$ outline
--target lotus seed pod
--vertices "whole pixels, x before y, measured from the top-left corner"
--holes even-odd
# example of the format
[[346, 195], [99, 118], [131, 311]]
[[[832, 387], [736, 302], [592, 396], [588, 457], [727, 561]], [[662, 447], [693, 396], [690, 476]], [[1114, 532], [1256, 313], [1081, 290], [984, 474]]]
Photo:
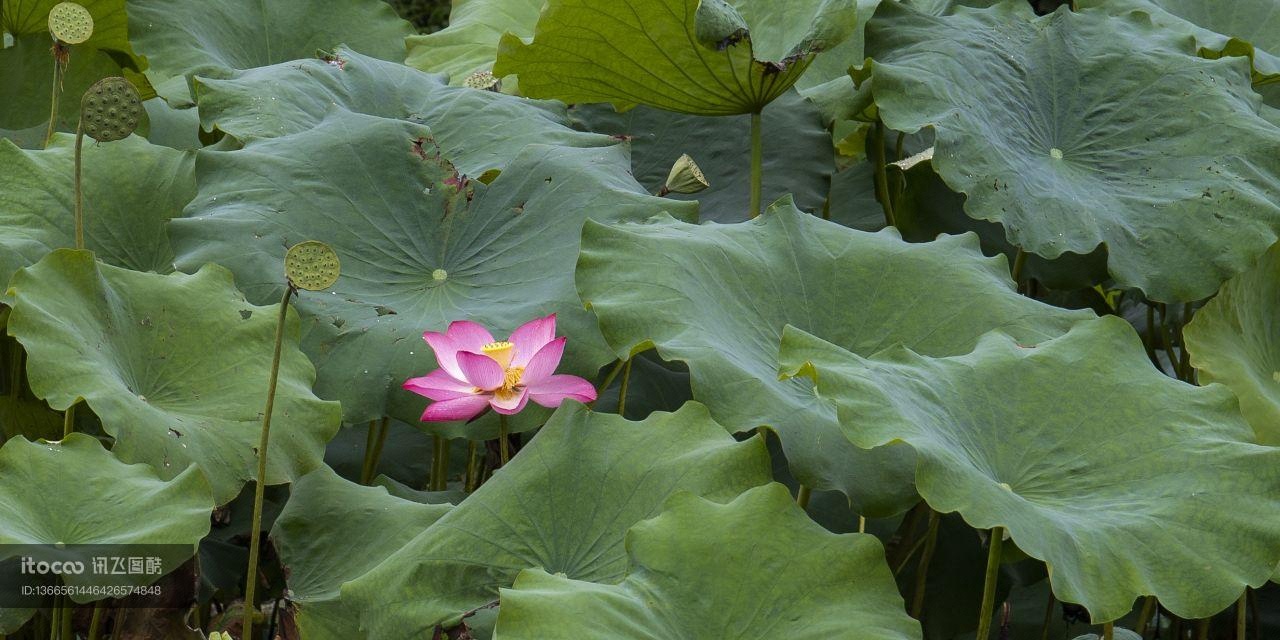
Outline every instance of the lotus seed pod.
[[290, 248], [285, 256], [285, 268], [288, 279], [296, 288], [311, 291], [319, 291], [331, 287], [338, 279], [340, 272], [340, 261], [335, 251], [325, 243], [313, 240], [300, 243]]
[[464, 87], [480, 90], [484, 90], [498, 92], [501, 88], [501, 81], [489, 71], [477, 71], [466, 78], [464, 82]]
[[53, 37], [66, 44], [80, 44], [86, 41], [92, 36], [94, 25], [93, 17], [88, 10], [82, 6], [73, 2], [63, 2], [53, 6], [48, 15], [48, 28]]
[[139, 124], [143, 109], [138, 92], [129, 81], [121, 77], [108, 77], [92, 85], [82, 98], [81, 113], [81, 123], [84, 133], [100, 143], [124, 139], [133, 132]]
[[684, 154], [674, 164], [669, 174], [662, 190], [662, 194], [670, 193], [693, 194], [704, 190], [710, 186], [700, 168], [689, 155]]

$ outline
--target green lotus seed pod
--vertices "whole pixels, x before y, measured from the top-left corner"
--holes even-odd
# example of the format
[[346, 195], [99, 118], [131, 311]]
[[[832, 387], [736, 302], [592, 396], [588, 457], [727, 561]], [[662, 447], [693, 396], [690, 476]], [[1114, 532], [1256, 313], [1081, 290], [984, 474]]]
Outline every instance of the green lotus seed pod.
[[48, 15], [48, 28], [53, 37], [64, 43], [71, 44], [79, 44], [85, 42], [92, 36], [94, 25], [93, 17], [88, 10], [82, 6], [73, 2], [63, 2], [53, 6]]
[[684, 154], [674, 164], [668, 176], [662, 191], [662, 195], [669, 193], [693, 194], [704, 190], [710, 186], [700, 168], [689, 155]]
[[501, 81], [489, 71], [477, 71], [466, 78], [464, 82], [464, 87], [480, 90], [484, 90], [498, 92], [501, 88]]
[[143, 111], [139, 93], [129, 81], [121, 77], [107, 77], [91, 86], [82, 99], [81, 112], [81, 125], [85, 134], [100, 142], [107, 142], [123, 139], [132, 133], [139, 124]]
[[335, 251], [325, 243], [315, 240], [302, 242], [290, 248], [285, 256], [285, 269], [288, 279], [296, 288], [312, 291], [319, 291], [331, 287], [338, 279], [340, 272], [340, 261]]

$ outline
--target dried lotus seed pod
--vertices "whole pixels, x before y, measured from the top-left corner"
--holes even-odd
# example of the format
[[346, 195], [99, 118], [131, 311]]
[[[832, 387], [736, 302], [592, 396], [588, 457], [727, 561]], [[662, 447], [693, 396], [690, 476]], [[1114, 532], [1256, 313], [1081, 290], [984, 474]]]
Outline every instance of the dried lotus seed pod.
[[501, 81], [489, 71], [477, 71], [466, 78], [464, 82], [464, 86], [472, 89], [492, 91], [496, 92], [501, 90]]
[[693, 194], [704, 190], [710, 186], [700, 168], [688, 154], [683, 154], [674, 164], [661, 191], [661, 196], [670, 193]]
[[81, 125], [85, 134], [100, 142], [116, 141], [127, 137], [138, 127], [143, 111], [140, 96], [132, 84], [122, 77], [108, 77], [92, 85], [82, 98], [81, 113]]
[[285, 270], [290, 283], [298, 289], [318, 291], [331, 287], [338, 279], [340, 272], [340, 261], [335, 251], [323, 242], [311, 240], [302, 242], [290, 248], [285, 256]]
[[48, 14], [48, 27], [50, 32], [57, 40], [67, 44], [80, 44], [88, 40], [93, 35], [94, 23], [92, 16], [88, 10], [82, 6], [73, 2], [61, 2], [53, 7]]

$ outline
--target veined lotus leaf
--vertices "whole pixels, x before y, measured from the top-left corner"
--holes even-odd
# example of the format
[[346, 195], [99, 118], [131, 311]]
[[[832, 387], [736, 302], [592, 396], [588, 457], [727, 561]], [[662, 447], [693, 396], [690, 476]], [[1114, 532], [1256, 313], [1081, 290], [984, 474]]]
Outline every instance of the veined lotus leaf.
[[310, 639], [352, 639], [360, 636], [356, 617], [339, 598], [341, 585], [364, 574], [409, 542], [451, 509], [450, 505], [426, 505], [392, 496], [385, 488], [362, 486], [345, 480], [328, 468], [322, 468], [305, 475], [293, 484], [289, 500], [275, 522], [271, 537], [286, 572], [288, 588], [287, 597], [295, 609], [295, 620], [302, 635]]
[[1149, 13], [1156, 24], [1163, 28], [1191, 34], [1195, 37], [1202, 55], [1212, 58], [1243, 55], [1251, 58], [1254, 66], [1253, 80], [1257, 84], [1272, 84], [1280, 81], [1280, 12], [1273, 0], [1242, 0], [1226, 3], [1216, 3], [1193, 0], [1084, 0], [1078, 4], [1084, 7], [1100, 7], [1113, 14], [1122, 14], [1137, 10]]
[[[214, 502], [209, 486], [198, 470], [192, 466], [164, 481], [149, 466], [124, 464], [92, 436], [73, 433], [59, 442], [31, 442], [20, 436], [9, 440], [0, 451], [0, 545], [67, 545], [68, 558], [89, 562], [74, 545], [166, 545], [155, 552], [169, 570], [194, 555], [199, 541], [208, 533]], [[99, 585], [111, 579], [139, 586], [156, 581], [158, 575], [104, 576], [89, 572], [63, 575], [70, 585]], [[94, 601], [92, 594], [74, 594], [70, 597], [80, 603]]]
[[[686, 152], [701, 166], [710, 185], [706, 190], [690, 195], [668, 194], [668, 198], [699, 201], [700, 221], [736, 222], [747, 218], [750, 204], [749, 161], [751, 151], [750, 116], [712, 117], [673, 113], [643, 106], [620, 114], [608, 105], [581, 105], [571, 110], [571, 116], [590, 131], [630, 137], [633, 175], [650, 192], [659, 192], [674, 162]], [[793, 91], [786, 92], [765, 109], [763, 121], [763, 196], [766, 202], [791, 193], [801, 210], [822, 212], [835, 164], [831, 139], [815, 106]]]
[[[54, 61], [50, 52], [51, 38], [48, 21], [49, 11], [63, 0], [0, 0], [0, 33], [7, 32], [14, 37], [14, 46], [0, 49], [0, 87], [5, 87], [0, 102], [0, 129], [22, 129], [43, 125], [48, 122]], [[141, 80], [137, 72], [146, 66], [133, 53], [128, 37], [128, 23], [125, 0], [85, 0], [77, 2], [90, 12], [94, 23], [93, 32], [88, 41], [70, 46], [70, 56], [63, 80], [58, 123], [58, 130], [75, 131], [80, 106], [80, 96], [94, 82], [106, 76], [132, 75], [132, 79]], [[143, 87], [143, 94], [149, 93], [149, 88]]]
[[[665, 207], [679, 206], [692, 214], [693, 203], [675, 203], [645, 194], [630, 175], [624, 146], [586, 148], [531, 145], [513, 155], [499, 177], [489, 186], [461, 175], [433, 146], [433, 131], [424, 126], [337, 110], [307, 132], [251, 141], [241, 152], [201, 152], [196, 159], [200, 192], [183, 217], [169, 225], [180, 269], [192, 269], [209, 261], [230, 266], [251, 301], [271, 301], [281, 295], [284, 248], [302, 240], [321, 240], [335, 249], [342, 260], [343, 274], [330, 292], [301, 297], [296, 304], [305, 321], [304, 348], [318, 366], [317, 394], [341, 401], [347, 422], [362, 423], [387, 415], [417, 424], [427, 400], [401, 389], [403, 381], [437, 368], [431, 349], [422, 340], [423, 330], [443, 330], [454, 319], [479, 321], [501, 339], [527, 320], [556, 312], [558, 334], [570, 337], [561, 371], [593, 378], [614, 356], [601, 339], [595, 317], [583, 308], [572, 281], [582, 222], [589, 217], [610, 221], [645, 219]], [[502, 121], [502, 126], [519, 126], [519, 121]]]
[[1268, 251], [1258, 263], [1226, 283], [1213, 300], [1196, 312], [1190, 324], [1184, 328], [1184, 338], [1201, 383], [1220, 382], [1230, 388], [1240, 399], [1241, 409], [1262, 444], [1280, 446], [1280, 329], [1276, 322], [1280, 317], [1280, 245]]
[[295, 61], [236, 73], [224, 80], [199, 79], [201, 120], [205, 129], [217, 128], [243, 140], [303, 133], [318, 125], [333, 108], [387, 118], [413, 121], [429, 126], [443, 154], [464, 174], [477, 178], [490, 171], [503, 169], [523, 148], [531, 144], [594, 147], [613, 145], [618, 141], [570, 129], [563, 104], [539, 102], [489, 92], [446, 86], [439, 78], [399, 64], [364, 56], [341, 46], [326, 59]]
[[625, 532], [635, 523], [658, 514], [668, 496], [685, 490], [722, 503], [769, 480], [769, 458], [761, 437], [738, 443], [696, 403], [687, 404], [675, 413], [654, 413], [642, 422], [629, 422], [615, 415], [593, 413], [573, 402], [561, 407], [524, 450], [467, 499], [371, 571], [342, 587], [341, 598], [359, 607], [363, 635], [387, 639], [420, 638], [438, 624], [456, 620], [460, 614], [498, 599], [499, 588], [510, 586], [522, 569], [539, 568], [602, 584], [620, 581], [626, 575]]
[[984, 337], [970, 354], [932, 359], [899, 346], [866, 359], [790, 326], [783, 336], [780, 360], [784, 371], [815, 378], [819, 393], [835, 402], [844, 433], [858, 446], [871, 447], [903, 441], [917, 451], [916, 484], [921, 495], [937, 512], [958, 512], [975, 528], [1005, 527], [1020, 550], [1046, 562], [1057, 599], [1086, 606], [1096, 624], [1129, 614], [1136, 597], [1151, 594], [1177, 616], [1205, 618], [1231, 605], [1248, 585], [1259, 587], [1268, 580], [1280, 556], [1280, 449], [1257, 446], [1233, 396], [1224, 386], [1194, 387], [1154, 370], [1132, 328], [1121, 318], [1108, 316], [1078, 325], [1062, 337], [1033, 346], [995, 331]]
[[503, 589], [496, 636], [508, 640], [569, 640], [599, 638], [646, 640], [654, 638], [713, 638], [815, 640], [919, 640], [920, 624], [907, 615], [879, 541], [869, 534], [832, 534], [808, 518], [784, 486], [774, 483], [749, 490], [727, 504], [718, 504], [687, 493], [674, 494], [658, 517], [635, 524], [627, 534], [628, 575], [620, 584], [600, 584], [553, 575], [539, 568], [522, 571], [513, 588]]
[[792, 86], [818, 52], [839, 45], [855, 27], [856, 0], [803, 0], [781, 4], [759, 0], [620, 0], [618, 5], [605, 8], [590, 0], [549, 0], [536, 26], [531, 43], [525, 43], [518, 34], [505, 34], [499, 43], [494, 75], [518, 74], [522, 94], [538, 98], [554, 98], [569, 102], [610, 102], [621, 111], [640, 104], [694, 115], [730, 115], [757, 112]]
[[[60, 249], [14, 276], [9, 292], [14, 299], [8, 330], [28, 351], [27, 375], [33, 393], [61, 411], [82, 399], [101, 420], [105, 431], [116, 439], [112, 452], [123, 461], [150, 463], [167, 480], [195, 463], [208, 479], [218, 504], [229, 502], [254, 475], [262, 409], [266, 394], [278, 309], [250, 305], [236, 289], [228, 270], [209, 264], [194, 275], [141, 273], [98, 263], [90, 252]], [[267, 477], [270, 484], [285, 483], [320, 465], [325, 444], [340, 427], [340, 409], [336, 403], [320, 401], [311, 391], [314, 367], [296, 347], [297, 318], [290, 316], [290, 343], [283, 352]]]
[[405, 42], [408, 49], [407, 65], [424, 71], [445, 74], [452, 85], [462, 85], [465, 79], [474, 72], [491, 70], [496, 59], [499, 41], [505, 32], [521, 38], [531, 38], [545, 0], [453, 0], [448, 27], [434, 33], [409, 36]]
[[751, 223], [697, 226], [662, 218], [646, 224], [586, 224], [577, 278], [581, 299], [595, 311], [606, 339], [620, 358], [654, 345], [663, 359], [684, 361], [690, 369], [694, 398], [706, 404], [719, 422], [739, 432], [766, 425], [778, 433], [797, 479], [815, 490], [843, 490], [860, 512], [891, 513], [913, 503], [911, 453], [901, 446], [870, 452], [851, 445], [838, 429], [834, 407], [802, 380], [777, 380], [778, 341], [786, 324], [797, 325], [861, 354], [871, 354], [899, 342], [928, 354], [949, 355], [968, 351], [982, 334], [999, 327], [1029, 344], [1059, 335], [1090, 314], [1053, 308], [1015, 294], [1004, 258], [983, 258], [973, 235], [943, 237], [931, 243], [907, 244], [892, 229], [877, 233], [859, 232], [800, 212], [784, 199]]
[[[164, 228], [170, 218], [178, 215], [195, 194], [194, 154], [154, 145], [133, 135], [125, 140], [99, 145], [91, 141], [83, 146], [82, 172], [86, 244], [105, 263], [138, 271], [172, 272], [173, 254]], [[26, 151], [0, 139], [0, 202], [0, 285], [6, 285], [17, 270], [35, 263], [56, 248], [74, 246], [74, 192], [73, 183], [74, 137], [57, 134], [48, 150]], [[10, 302], [6, 295], [0, 295], [0, 303]]]
[[376, 0], [349, 0], [339, 3], [316, 0], [291, 0], [287, 2], [260, 2], [256, 0], [210, 0], [178, 4], [165, 0], [129, 0], [129, 20], [135, 47], [151, 63], [147, 74], [162, 96], [173, 101], [188, 99], [186, 80], [197, 75], [207, 77], [225, 77], [234, 71], [266, 66], [315, 55], [317, 49], [330, 49], [343, 43], [366, 54], [386, 60], [401, 60], [404, 55], [403, 39], [415, 32], [411, 25], [398, 17], [387, 3]]
[[986, 10], [959, 8], [951, 15], [938, 18], [897, 3], [883, 3], [868, 26], [868, 55], [874, 58], [872, 88], [885, 124], [906, 133], [933, 126], [937, 135], [934, 167], [953, 190], [968, 195], [964, 210], [974, 218], [1001, 222], [1011, 243], [1049, 259], [1068, 251], [1087, 255], [1102, 243], [1107, 246], [1109, 271], [1119, 284], [1142, 289], [1150, 299], [1168, 302], [1199, 299], [1211, 295], [1223, 281], [1247, 267], [1276, 240], [1280, 211], [1271, 194], [1280, 189], [1280, 130], [1258, 115], [1261, 101], [1251, 88], [1245, 59], [1206, 60], [1193, 55], [1186, 38], [1160, 30], [1141, 12], [1115, 18], [1100, 11], [1060, 11], [1036, 18], [1025, 1], [1010, 0]]

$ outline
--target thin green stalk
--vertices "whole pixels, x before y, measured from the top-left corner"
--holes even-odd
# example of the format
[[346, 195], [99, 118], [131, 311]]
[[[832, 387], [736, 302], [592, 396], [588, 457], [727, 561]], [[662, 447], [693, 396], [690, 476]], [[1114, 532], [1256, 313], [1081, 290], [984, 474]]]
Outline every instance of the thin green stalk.
[[508, 427], [507, 416], [504, 414], [499, 414], [499, 440], [500, 462], [501, 466], [505, 466], [510, 461]]
[[[898, 208], [902, 197], [905, 192], [907, 179], [905, 170], [898, 173], [893, 195], [891, 199], [891, 205], [895, 213]], [[904, 152], [905, 132], [899, 132], [897, 138], [895, 146], [895, 161], [899, 161], [903, 160]]]
[[1022, 273], [1024, 269], [1027, 258], [1027, 254], [1020, 246], [1016, 253], [1011, 272], [1011, 276], [1019, 291], [1022, 291], [1021, 279]]
[[809, 486], [801, 484], [798, 488], [796, 500], [801, 509], [807, 509], [811, 495], [811, 490]]
[[1102, 640], [1113, 640], [1114, 634], [1114, 622], [1109, 622], [1104, 624], [1103, 629]]
[[439, 452], [437, 456], [438, 463], [435, 476], [436, 491], [444, 491], [448, 489], [448, 476], [450, 456], [450, 441], [442, 437], [440, 440]]
[[1146, 318], [1147, 334], [1143, 344], [1149, 358], [1157, 368], [1160, 368], [1159, 360], [1155, 351], [1156, 331], [1154, 319], [1154, 306], [1148, 303], [1146, 313]]
[[[598, 388], [598, 395], [603, 394], [609, 387], [630, 360], [631, 359], [618, 359], [613, 367], [606, 375], [604, 379]], [[596, 401], [593, 401], [586, 406], [593, 408]]]
[[105, 608], [104, 606], [105, 600], [98, 600], [94, 606], [88, 634], [88, 640], [100, 640], [101, 629]]
[[1049, 640], [1051, 624], [1054, 610], [1055, 610], [1056, 599], [1052, 589], [1050, 589], [1044, 617], [1042, 625], [1042, 629], [1041, 640]]
[[377, 437], [377, 429], [378, 421], [369, 421], [366, 439], [366, 445], [360, 477], [360, 483], [367, 486], [370, 482], [370, 472], [372, 456]]
[[63, 437], [65, 438], [74, 432], [76, 407], [77, 405], [73, 403], [64, 413]]
[[979, 620], [978, 630], [975, 636], [975, 640], [987, 640], [990, 632], [996, 585], [999, 570], [1004, 531], [1004, 527], [996, 527], [990, 531], [989, 550], [985, 573], [984, 588]]
[[63, 596], [59, 595], [55, 598], [51, 613], [50, 630], [50, 640], [58, 640], [61, 629], [61, 619], [63, 615]]
[[48, 147], [56, 130], [56, 125], [60, 100], [61, 87], [63, 83], [63, 76], [65, 72], [65, 65], [61, 58], [63, 45], [55, 40], [53, 47], [54, 66], [51, 103], [51, 113], [43, 148]]
[[61, 625], [60, 637], [64, 640], [75, 640], [72, 625], [73, 621], [74, 603], [69, 597], [64, 597], [62, 602]]
[[761, 112], [757, 111], [751, 115], [751, 137], [752, 149], [751, 153], [750, 202], [750, 217], [754, 218], [760, 215], [761, 209], [763, 169], [762, 116]]
[[1198, 621], [1197, 626], [1197, 640], [1207, 640], [1209, 636], [1211, 618], [1205, 618]]
[[443, 437], [439, 435], [432, 435], [433, 451], [432, 463], [427, 484], [427, 490], [432, 491], [439, 491], [439, 487], [440, 469], [442, 465], [441, 456], [445, 446]]
[[1159, 613], [1155, 610], [1156, 600], [1155, 596], [1145, 596], [1143, 604], [1135, 631], [1141, 637], [1145, 637], [1148, 626], [1154, 613]]
[[390, 429], [389, 424], [390, 418], [384, 416], [380, 421], [369, 468], [369, 478], [368, 482], [371, 484], [376, 477], [381, 454], [383, 450]]
[[85, 247], [82, 184], [82, 151], [84, 134], [83, 127], [83, 118], [81, 118], [77, 126], [76, 138], [74, 152], [74, 208], [75, 230], [75, 248], [82, 251]]
[[24, 351], [16, 341], [12, 342], [13, 353], [11, 365], [10, 385], [9, 394], [11, 398], [16, 400], [19, 397], [22, 386], [22, 381], [24, 358]]
[[254, 499], [254, 507], [250, 535], [250, 545], [245, 592], [244, 609], [241, 639], [252, 640], [253, 615], [256, 609], [255, 598], [259, 552], [260, 535], [266, 478], [270, 427], [276, 392], [288, 309], [290, 300], [296, 291], [292, 284], [288, 284], [281, 301], [276, 330], [273, 357], [257, 455], [258, 460]]
[[1161, 322], [1159, 327], [1162, 346], [1174, 370], [1175, 376], [1177, 363], [1172, 347], [1172, 329], [1169, 325], [1169, 317], [1167, 305], [1164, 303], [1160, 303]]
[[896, 226], [895, 215], [890, 198], [890, 194], [888, 186], [886, 154], [884, 134], [884, 126], [882, 121], [877, 120], [873, 127], [872, 149], [875, 155], [874, 161], [875, 193], [883, 209], [887, 226]]
[[621, 386], [619, 392], [618, 407], [617, 414], [620, 416], [625, 416], [625, 408], [630, 379], [632, 368], [633, 358], [629, 358], [626, 363], [622, 376]]
[[1246, 640], [1246, 622], [1247, 612], [1248, 588], [1237, 601], [1236, 614], [1236, 640]]
[[478, 463], [477, 454], [478, 450], [477, 443], [472, 439], [468, 444], [467, 463], [464, 484], [464, 492], [469, 494], [475, 491], [478, 472]]
[[928, 573], [932, 557], [936, 547], [939, 525], [939, 515], [936, 511], [930, 510], [928, 529], [925, 539], [925, 543], [919, 563], [917, 564], [915, 589], [913, 593], [913, 601], [910, 615], [917, 620], [921, 619], [927, 585]]

